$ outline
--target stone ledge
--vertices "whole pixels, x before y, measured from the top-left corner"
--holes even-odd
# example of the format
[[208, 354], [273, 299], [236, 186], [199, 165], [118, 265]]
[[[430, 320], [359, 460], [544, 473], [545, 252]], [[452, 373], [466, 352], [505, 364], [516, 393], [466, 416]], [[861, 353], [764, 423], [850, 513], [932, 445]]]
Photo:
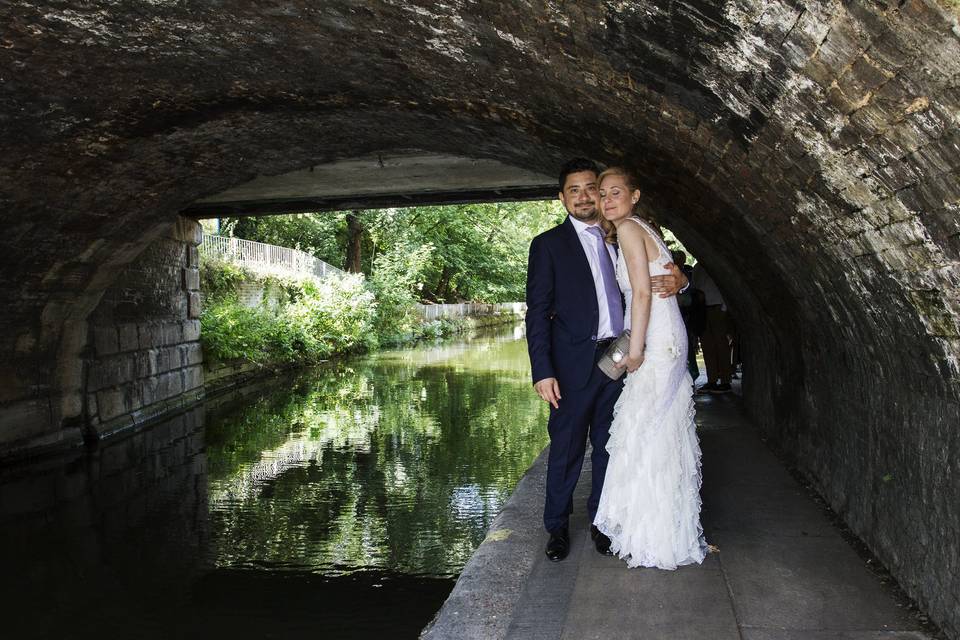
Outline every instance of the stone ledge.
[[286, 364], [257, 364], [241, 360], [227, 362], [203, 362], [203, 385], [208, 395], [217, 394], [262, 378], [275, 375], [281, 372], [306, 369], [314, 365]]
[[512, 495], [492, 523], [485, 539], [473, 554], [461, 573], [453, 590], [434, 619], [424, 630], [420, 637], [426, 640], [453, 638], [460, 640], [488, 640], [505, 637], [514, 611], [534, 563], [534, 555], [530, 550], [541, 546], [545, 539], [541, 517], [546, 473], [547, 448], [537, 458], [518, 483]]
[[166, 419], [181, 411], [186, 410], [204, 399], [205, 395], [204, 388], [200, 388], [181, 394], [171, 399], [158, 402], [99, 424], [91, 425], [90, 430], [95, 440], [100, 441], [144, 428], [161, 419]]
[[64, 429], [51, 433], [3, 444], [0, 450], [0, 462], [7, 464], [13, 461], [20, 461], [62, 452], [82, 447], [84, 443], [82, 429], [75, 427]]

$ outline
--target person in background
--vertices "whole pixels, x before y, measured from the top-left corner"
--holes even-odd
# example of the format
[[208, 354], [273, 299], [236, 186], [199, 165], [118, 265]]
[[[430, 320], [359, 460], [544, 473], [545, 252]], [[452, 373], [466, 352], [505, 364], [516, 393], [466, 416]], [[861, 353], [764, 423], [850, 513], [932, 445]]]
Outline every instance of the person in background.
[[692, 286], [703, 292], [705, 308], [705, 322], [703, 330], [700, 334], [700, 340], [707, 372], [707, 382], [697, 392], [718, 394], [731, 392], [732, 371], [730, 345], [728, 337], [728, 322], [725, 302], [717, 286], [704, 267], [702, 262], [698, 262], [693, 271]]
[[[704, 309], [702, 293], [692, 286], [677, 296], [682, 318], [686, 329], [688, 342], [688, 371], [694, 381], [701, 375], [696, 357], [699, 349], [698, 338], [704, 327]], [[674, 264], [678, 265], [689, 281], [693, 282], [693, 267], [686, 264], [687, 255], [682, 250], [673, 250], [671, 253]]]
[[733, 379], [738, 379], [741, 377], [740, 372], [742, 372], [741, 335], [736, 319], [733, 315], [728, 312], [728, 324], [731, 346], [731, 375]]

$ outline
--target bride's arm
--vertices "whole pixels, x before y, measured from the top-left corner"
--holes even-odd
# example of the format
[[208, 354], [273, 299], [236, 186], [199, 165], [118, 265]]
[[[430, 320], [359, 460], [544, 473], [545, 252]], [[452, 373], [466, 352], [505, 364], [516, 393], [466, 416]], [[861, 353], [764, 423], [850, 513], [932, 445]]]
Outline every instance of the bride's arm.
[[630, 223], [619, 224], [617, 231], [620, 249], [623, 253], [632, 292], [632, 302], [629, 311], [631, 315], [631, 333], [628, 357], [623, 361], [628, 371], [632, 372], [638, 368], [643, 361], [645, 346], [645, 339], [650, 313], [652, 292], [648, 262], [648, 255], [645, 241], [647, 234], [639, 225]]

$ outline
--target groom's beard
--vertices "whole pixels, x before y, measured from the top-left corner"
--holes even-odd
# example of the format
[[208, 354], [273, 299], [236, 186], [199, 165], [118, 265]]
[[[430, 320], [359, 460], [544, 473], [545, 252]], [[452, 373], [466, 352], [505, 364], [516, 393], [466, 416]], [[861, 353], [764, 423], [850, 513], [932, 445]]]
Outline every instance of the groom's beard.
[[569, 213], [574, 217], [579, 220], [587, 223], [599, 220], [599, 212], [598, 207], [594, 206], [589, 209], [584, 208], [579, 210], [576, 207]]

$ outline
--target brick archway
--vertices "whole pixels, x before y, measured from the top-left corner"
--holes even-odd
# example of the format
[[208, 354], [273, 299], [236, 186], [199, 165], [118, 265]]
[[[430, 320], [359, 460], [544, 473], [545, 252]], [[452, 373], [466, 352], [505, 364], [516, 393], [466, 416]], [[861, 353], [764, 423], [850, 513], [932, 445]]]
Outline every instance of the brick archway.
[[659, 215], [714, 272], [748, 331], [746, 402], [767, 433], [787, 449], [853, 527], [946, 628], [958, 629], [956, 593], [960, 593], [956, 461], [960, 456], [960, 268], [960, 136], [960, 31], [955, 10], [935, 0], [893, 2], [679, 2], [675, 3], [357, 2], [335, 0], [321, 4], [240, 2], [225, 6], [172, 3], [66, 3], [52, 9], [26, 3], [3, 9], [0, 61], [5, 72], [0, 125], [6, 153], [0, 161], [0, 197], [5, 219], [0, 286], [8, 306], [0, 324], [0, 444], [51, 436], [84, 419], [80, 357], [90, 338], [88, 319], [120, 269], [171, 228], [179, 212], [200, 198], [252, 179], [340, 159], [413, 148], [496, 160], [548, 175], [571, 154], [633, 165]]

